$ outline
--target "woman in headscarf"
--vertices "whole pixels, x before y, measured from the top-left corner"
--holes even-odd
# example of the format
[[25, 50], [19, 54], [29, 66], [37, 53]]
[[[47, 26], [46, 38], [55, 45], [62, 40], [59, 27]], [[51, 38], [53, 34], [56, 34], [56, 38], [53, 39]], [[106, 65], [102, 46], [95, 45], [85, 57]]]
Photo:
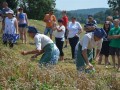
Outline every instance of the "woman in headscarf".
[[34, 39], [36, 47], [36, 49], [35, 50], [27, 51], [22, 51], [21, 53], [22, 55], [35, 54], [35, 55], [30, 58], [35, 58], [39, 55], [43, 54], [39, 62], [39, 64], [47, 65], [50, 64], [56, 64], [58, 60], [59, 56], [59, 51], [55, 44], [53, 42], [48, 36], [38, 33], [37, 29], [35, 27], [29, 26], [28, 29], [28, 33], [30, 37]]
[[99, 55], [102, 45], [103, 39], [102, 39], [105, 35], [106, 37], [106, 34], [104, 30], [102, 29], [97, 29], [93, 32], [85, 34], [81, 40], [81, 41], [78, 42], [76, 46], [75, 53], [75, 57], [77, 70], [81, 72], [85, 71], [90, 72], [88, 71], [93, 70], [93, 66], [90, 62], [90, 61], [93, 57], [93, 53], [92, 49], [96, 47], [97, 47], [96, 55], [95, 59], [97, 59]]

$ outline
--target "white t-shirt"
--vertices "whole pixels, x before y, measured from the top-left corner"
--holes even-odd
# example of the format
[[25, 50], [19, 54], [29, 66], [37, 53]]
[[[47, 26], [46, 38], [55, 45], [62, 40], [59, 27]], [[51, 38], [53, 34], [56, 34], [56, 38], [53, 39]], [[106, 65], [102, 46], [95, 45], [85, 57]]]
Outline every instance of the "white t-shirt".
[[82, 27], [79, 22], [76, 21], [75, 23], [69, 22], [68, 26], [67, 26], [69, 33], [68, 34], [68, 38], [73, 38], [77, 33], [78, 35], [78, 33], [82, 28]]
[[82, 45], [82, 50], [86, 49], [90, 49], [90, 50], [94, 48], [95, 47], [97, 47], [97, 49], [101, 50], [103, 39], [99, 40], [100, 41], [95, 41], [94, 38], [94, 34], [92, 32], [90, 33], [85, 34], [81, 41], [80, 40], [81, 47]]
[[56, 31], [55, 36], [57, 38], [64, 38], [65, 30], [65, 26], [63, 25], [61, 26], [57, 26], [57, 28], [58, 28], [63, 31], [60, 32]]
[[42, 50], [47, 44], [52, 43], [54, 42], [47, 36], [42, 34], [37, 33], [34, 38], [36, 46], [37, 51], [38, 50]]
[[10, 20], [7, 16], [5, 19], [5, 26], [4, 33], [7, 34], [16, 34], [16, 29], [15, 24], [16, 18], [14, 17], [11, 19]]

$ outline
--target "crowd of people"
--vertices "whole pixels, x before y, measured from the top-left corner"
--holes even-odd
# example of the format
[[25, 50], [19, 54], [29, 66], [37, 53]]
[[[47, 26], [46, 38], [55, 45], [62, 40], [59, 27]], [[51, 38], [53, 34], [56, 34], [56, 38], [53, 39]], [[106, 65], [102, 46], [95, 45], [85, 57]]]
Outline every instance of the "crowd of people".
[[[64, 54], [63, 48], [67, 48], [69, 43], [70, 44], [71, 50], [71, 58], [76, 61], [75, 62], [78, 71], [82, 71], [88, 72], [92, 70], [94, 70], [94, 66], [90, 63], [94, 60], [98, 62], [100, 65], [103, 59], [103, 56], [105, 56], [105, 67], [108, 68], [108, 65], [111, 64], [109, 55], [110, 56], [112, 57], [113, 65], [114, 69], [116, 66], [116, 58], [117, 60], [117, 70], [120, 71], [120, 26], [119, 28], [120, 22], [120, 17], [118, 12], [117, 10], [115, 14], [113, 17], [111, 16], [106, 17], [105, 24], [104, 22], [103, 28], [99, 28], [97, 24], [97, 22], [93, 17], [92, 15], [88, 15], [88, 17], [83, 27], [82, 27], [81, 23], [77, 21], [77, 18], [73, 16], [71, 19], [67, 16], [67, 13], [64, 9], [61, 14], [63, 16], [59, 19], [56, 19], [56, 17], [54, 14], [53, 10], [49, 11], [49, 13], [45, 15], [44, 19], [42, 20], [44, 21], [46, 25], [45, 29], [44, 34], [40, 34], [38, 30], [33, 26], [29, 26], [28, 18], [26, 12], [25, 14], [22, 7], [17, 8], [17, 14], [15, 15], [13, 10], [9, 8], [7, 2], [3, 2], [3, 7], [1, 15], [2, 15], [2, 38], [3, 44], [7, 46], [9, 43], [9, 47], [13, 49], [14, 45], [18, 39], [21, 39], [21, 42], [27, 44], [27, 33], [35, 42], [36, 48], [35, 50], [27, 51], [22, 51], [21, 53], [22, 55], [35, 54], [30, 58], [34, 59], [39, 55], [43, 54], [39, 62], [40, 66], [42, 64], [46, 66], [46, 65], [51, 64], [57, 64], [58, 60], [60, 61], [64, 61]], [[84, 36], [79, 35], [83, 32], [85, 32]], [[55, 44], [53, 41], [53, 34], [55, 38]], [[46, 35], [49, 33], [50, 37]], [[64, 43], [65, 41], [65, 47], [64, 45], [63, 47]]]

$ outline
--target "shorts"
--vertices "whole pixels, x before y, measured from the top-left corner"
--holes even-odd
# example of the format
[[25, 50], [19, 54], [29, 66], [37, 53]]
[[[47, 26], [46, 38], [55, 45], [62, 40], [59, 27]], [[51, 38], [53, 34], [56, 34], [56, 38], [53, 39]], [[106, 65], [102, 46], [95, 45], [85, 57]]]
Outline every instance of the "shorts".
[[44, 33], [46, 35], [49, 33], [51, 36], [53, 32], [52, 28], [50, 28], [46, 27]]
[[109, 50], [110, 55], [115, 55], [120, 56], [120, 48], [111, 47], [110, 45], [110, 52]]
[[19, 24], [18, 26], [21, 28], [26, 28], [27, 26], [27, 24]]
[[66, 28], [65, 33], [65, 35], [64, 36], [66, 40], [68, 35], [68, 30]]

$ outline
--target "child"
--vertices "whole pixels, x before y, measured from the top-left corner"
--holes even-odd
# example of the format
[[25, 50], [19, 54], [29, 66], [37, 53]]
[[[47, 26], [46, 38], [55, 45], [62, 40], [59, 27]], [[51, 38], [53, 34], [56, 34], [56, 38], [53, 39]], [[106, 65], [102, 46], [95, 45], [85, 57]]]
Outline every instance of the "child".
[[9, 43], [10, 48], [12, 48], [14, 44], [19, 37], [18, 33], [17, 35], [18, 31], [18, 24], [17, 19], [13, 16], [14, 14], [13, 10], [8, 10], [10, 11], [6, 12], [7, 16], [5, 19], [5, 22], [3, 26], [5, 28], [3, 34], [3, 44], [7, 45], [8, 41]]
[[114, 28], [111, 29], [109, 33], [108, 37], [110, 40], [110, 45], [109, 43], [110, 49], [110, 54], [112, 57], [113, 63], [114, 69], [116, 65], [115, 62], [115, 57], [117, 54], [118, 64], [118, 71], [120, 71], [120, 30], [119, 23], [120, 23], [119, 19], [115, 19], [114, 22]]

